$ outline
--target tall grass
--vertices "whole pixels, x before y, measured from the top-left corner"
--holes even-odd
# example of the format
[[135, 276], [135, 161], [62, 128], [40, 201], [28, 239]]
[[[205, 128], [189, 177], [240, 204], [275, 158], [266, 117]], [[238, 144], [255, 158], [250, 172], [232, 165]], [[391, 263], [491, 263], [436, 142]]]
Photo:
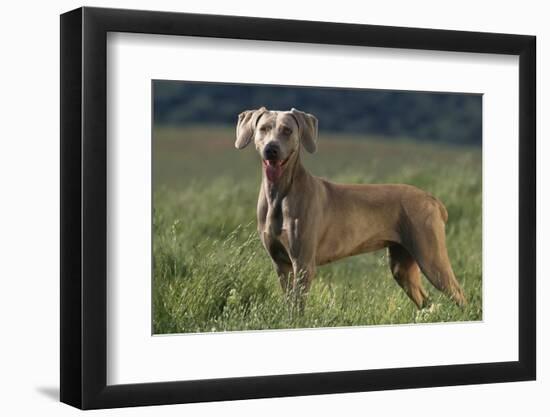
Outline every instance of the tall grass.
[[482, 289], [481, 154], [477, 148], [449, 148], [403, 141], [392, 142], [374, 138], [358, 140], [350, 137], [320, 137], [318, 154], [306, 157], [305, 164], [312, 173], [340, 182], [359, 183], [409, 183], [430, 191], [444, 202], [448, 210], [447, 240], [450, 257], [457, 277], [464, 289], [469, 303], [460, 309], [423, 279], [432, 301], [431, 308], [419, 311], [391, 277], [386, 251], [356, 256], [319, 268], [302, 315], [294, 314], [285, 302], [269, 257], [263, 248], [256, 232], [255, 208], [260, 180], [260, 167], [253, 150], [236, 151], [233, 147], [233, 131], [229, 129], [191, 129], [157, 129], [154, 138], [153, 250], [153, 333], [171, 333], [344, 326], [481, 320], [482, 314]]

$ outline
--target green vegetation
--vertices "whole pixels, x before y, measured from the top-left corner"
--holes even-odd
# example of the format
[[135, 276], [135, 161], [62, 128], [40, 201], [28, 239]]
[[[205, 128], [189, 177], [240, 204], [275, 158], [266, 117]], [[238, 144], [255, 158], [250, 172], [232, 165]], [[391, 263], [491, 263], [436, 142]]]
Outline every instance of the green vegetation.
[[482, 285], [481, 152], [479, 148], [455, 147], [372, 137], [359, 139], [351, 136], [321, 134], [318, 154], [304, 155], [306, 167], [314, 174], [339, 182], [360, 183], [408, 183], [423, 188], [440, 198], [448, 208], [447, 243], [454, 270], [465, 291], [469, 304], [461, 310], [423, 279], [433, 304], [431, 308], [419, 311], [391, 277], [386, 251], [355, 256], [318, 269], [303, 315], [294, 315], [285, 303], [270, 260], [257, 235], [255, 210], [261, 175], [258, 157], [252, 147], [239, 152], [233, 148], [234, 129], [195, 128], [177, 129], [159, 128], [154, 133], [153, 253], [154, 259], [153, 300], [153, 328], [155, 334], [192, 332], [437, 322], [482, 320]]

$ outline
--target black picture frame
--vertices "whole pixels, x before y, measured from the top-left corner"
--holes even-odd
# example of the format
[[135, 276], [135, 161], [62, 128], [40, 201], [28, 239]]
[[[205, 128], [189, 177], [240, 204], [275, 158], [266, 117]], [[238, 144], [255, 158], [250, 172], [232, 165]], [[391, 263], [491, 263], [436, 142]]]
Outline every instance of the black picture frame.
[[[61, 304], [60, 312], [61, 320], [61, 401], [81, 409], [89, 409], [320, 394], [532, 380], [536, 379], [536, 115], [536, 38], [532, 36], [273, 19], [96, 8], [84, 7], [61, 15]], [[107, 241], [106, 44], [107, 32], [121, 32], [312, 43], [515, 55], [519, 56], [519, 293], [519, 361], [505, 362], [298, 374], [118, 385], [107, 385], [107, 322], [106, 247]]]

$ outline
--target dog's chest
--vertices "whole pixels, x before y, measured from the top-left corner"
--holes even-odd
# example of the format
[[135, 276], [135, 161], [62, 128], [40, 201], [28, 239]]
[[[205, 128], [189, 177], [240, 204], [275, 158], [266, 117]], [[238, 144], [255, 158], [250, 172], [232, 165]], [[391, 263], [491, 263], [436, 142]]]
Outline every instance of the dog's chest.
[[292, 221], [288, 211], [288, 208], [284, 201], [280, 201], [270, 205], [266, 205], [265, 216], [263, 216], [263, 222], [260, 218], [261, 223], [260, 225], [261, 237], [265, 246], [272, 256], [276, 256], [278, 251], [284, 249], [288, 253], [290, 249], [290, 239], [289, 232], [292, 227]]

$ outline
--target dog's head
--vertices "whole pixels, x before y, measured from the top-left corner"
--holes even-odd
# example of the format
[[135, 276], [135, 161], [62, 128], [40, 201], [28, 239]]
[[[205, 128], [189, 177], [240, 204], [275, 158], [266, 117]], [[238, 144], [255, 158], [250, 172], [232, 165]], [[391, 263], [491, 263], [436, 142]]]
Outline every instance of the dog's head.
[[270, 111], [263, 107], [256, 110], [248, 110], [239, 114], [236, 131], [236, 138], [235, 147], [242, 150], [253, 140], [256, 148], [262, 159], [267, 178], [271, 181], [276, 181], [281, 177], [289, 162], [297, 159], [301, 143], [310, 154], [315, 152], [318, 133], [318, 122], [315, 116], [295, 109], [288, 111]]

